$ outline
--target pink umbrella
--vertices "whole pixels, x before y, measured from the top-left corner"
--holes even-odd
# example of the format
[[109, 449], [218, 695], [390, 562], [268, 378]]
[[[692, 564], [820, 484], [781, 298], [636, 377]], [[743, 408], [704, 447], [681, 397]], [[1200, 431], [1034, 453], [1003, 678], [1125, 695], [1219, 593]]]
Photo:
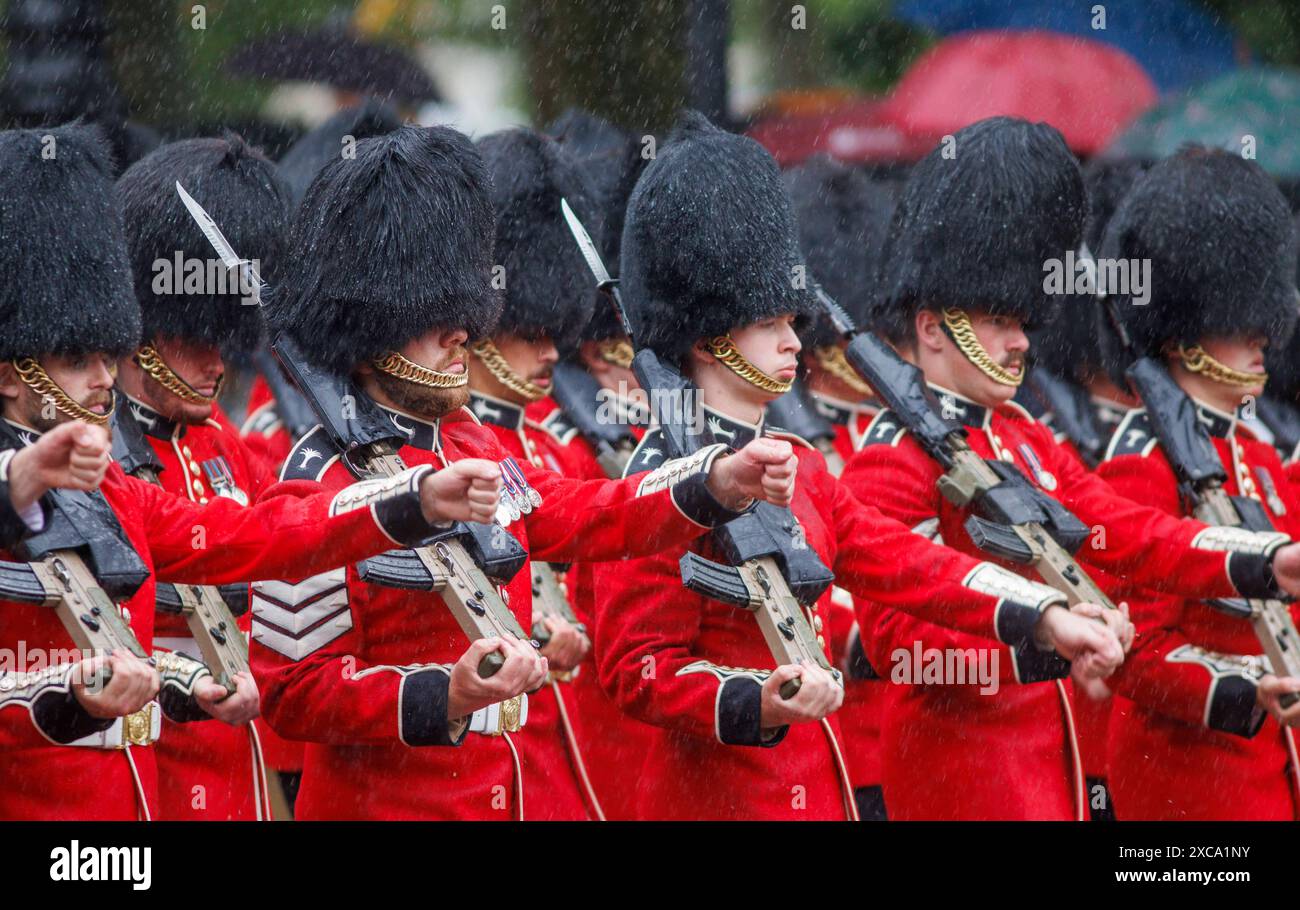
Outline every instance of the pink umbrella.
[[1143, 68], [1125, 52], [1100, 41], [1039, 30], [970, 32], [948, 38], [923, 54], [901, 79], [878, 113], [882, 120], [895, 125], [911, 137], [931, 144], [971, 123], [992, 116], [1005, 115], [1046, 122], [1059, 129], [1074, 152], [1085, 156], [1097, 153], [1158, 98], [1155, 86]]

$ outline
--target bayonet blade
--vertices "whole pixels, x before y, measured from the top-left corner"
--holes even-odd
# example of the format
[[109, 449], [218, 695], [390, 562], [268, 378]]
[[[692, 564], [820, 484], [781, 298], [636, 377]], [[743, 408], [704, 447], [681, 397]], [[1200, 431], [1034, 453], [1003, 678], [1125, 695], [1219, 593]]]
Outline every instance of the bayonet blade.
[[227, 269], [239, 268], [254, 296], [260, 300], [262, 282], [259, 274], [251, 262], [240, 258], [210, 215], [184, 188], [178, 179], [175, 185], [178, 194], [194, 220]]
[[612, 280], [610, 275], [587, 231], [566, 201], [562, 197], [561, 202], [562, 212], [571, 232], [579, 246], [584, 259], [597, 282], [597, 287], [603, 287]]

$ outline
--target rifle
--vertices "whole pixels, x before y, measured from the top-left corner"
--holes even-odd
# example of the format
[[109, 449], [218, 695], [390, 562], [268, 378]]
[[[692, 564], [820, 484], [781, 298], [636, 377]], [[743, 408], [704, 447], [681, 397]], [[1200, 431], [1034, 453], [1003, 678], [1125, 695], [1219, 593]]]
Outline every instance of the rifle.
[[[202, 657], [217, 682], [233, 694], [236, 690], [234, 675], [249, 670], [248, 644], [235, 619], [247, 611], [247, 589], [245, 585], [214, 586], [159, 583], [155, 592], [156, 606], [164, 612], [183, 615]], [[136, 420], [130, 414], [123, 398], [119, 395], [113, 417], [113, 456], [123, 471], [145, 482], [161, 487], [159, 476], [162, 466]]]
[[1108, 441], [1097, 428], [1086, 391], [1063, 380], [1040, 365], [1036, 365], [1028, 372], [1027, 381], [1042, 401], [1050, 408], [1056, 427], [1074, 444], [1089, 466], [1094, 467], [1101, 462]]
[[[530, 562], [532, 598], [534, 606], [543, 617], [562, 618], [584, 635], [587, 631], [585, 625], [579, 621], [568, 599], [565, 586], [560, 580], [555, 567], [548, 563], [534, 560]], [[543, 623], [535, 623], [532, 628], [532, 638], [544, 647], [550, 640], [551, 634]]]
[[[529, 639], [494, 587], [512, 580], [528, 557], [520, 543], [501, 526], [457, 521], [445, 530], [436, 531], [416, 548], [389, 551], [358, 563], [358, 575], [366, 582], [402, 589], [438, 592], [470, 641], [491, 637]], [[406, 439], [371, 400], [348, 379], [316, 368], [304, 361], [293, 341], [281, 335], [272, 346], [273, 352], [313, 409], [350, 471], [360, 479], [394, 476], [407, 469], [397, 450]], [[481, 678], [493, 676], [505, 662], [499, 651], [484, 656], [477, 669]]]
[[834, 426], [818, 410], [809, 390], [801, 381], [795, 380], [792, 389], [766, 405], [767, 414], [774, 424], [812, 443], [822, 454], [832, 475], [837, 477], [841, 475], [845, 466], [843, 460], [834, 447], [835, 433]]
[[274, 397], [274, 408], [292, 440], [300, 439], [315, 426], [316, 420], [311, 408], [295, 387], [285, 378], [274, 357], [264, 349], [256, 351], [253, 357], [254, 364], [264, 378]]
[[[359, 577], [366, 582], [402, 589], [438, 592], [471, 642], [486, 637], [529, 639], [493, 585], [511, 580], [527, 560], [527, 552], [501, 525], [458, 522], [433, 534], [418, 548], [390, 551], [357, 564]], [[272, 346], [272, 352], [342, 454], [343, 463], [359, 478], [392, 477], [407, 469], [397, 451], [406, 437], [381, 415], [380, 409], [347, 378], [311, 367], [289, 339], [281, 336]], [[228, 269], [241, 268], [261, 300], [261, 278], [238, 256], [208, 213], [176, 182], [176, 188], [185, 206]], [[477, 671], [481, 678], [491, 677], [504, 665], [504, 657], [494, 650], [480, 661]]]
[[[1193, 516], [1207, 525], [1236, 528], [1285, 536], [1276, 531], [1260, 503], [1248, 497], [1228, 495], [1223, 488], [1228, 477], [1209, 434], [1196, 415], [1195, 405], [1160, 364], [1150, 357], [1139, 358], [1128, 368], [1126, 376], [1145, 406], [1157, 439], [1178, 481], [1180, 493], [1191, 504]], [[1286, 603], [1276, 600], [1215, 599], [1206, 603], [1225, 614], [1248, 619], [1276, 675], [1300, 677], [1300, 639]], [[1300, 695], [1287, 693], [1279, 700], [1285, 708], [1295, 704]]]
[[[728, 563], [715, 562], [688, 551], [679, 561], [683, 585], [699, 594], [752, 611], [777, 666], [806, 662], [823, 668], [842, 686], [842, 673], [830, 665], [803, 611], [803, 605], [813, 604], [835, 578], [811, 548], [795, 546], [797, 522], [789, 509], [760, 501], [749, 512], [713, 530], [710, 536]], [[661, 361], [650, 348], [642, 348], [636, 351], [632, 366], [642, 388], [647, 392], [670, 459], [687, 456], [701, 448], [699, 421], [687, 419], [685, 405], [693, 398], [690, 383], [676, 370]], [[608, 296], [629, 339], [635, 338], [615, 280], [610, 277], [593, 242], [566, 201], [561, 200], [563, 215], [601, 291]], [[781, 686], [781, 698], [794, 698], [802, 683], [796, 677]]]
[[955, 506], [973, 508], [963, 527], [979, 550], [1032, 567], [1046, 584], [1063, 592], [1071, 604], [1089, 602], [1114, 610], [1114, 605], [1071, 556], [1087, 536], [1089, 529], [1061, 504], [1033, 487], [1015, 466], [999, 461], [985, 461], [969, 445], [964, 427], [941, 416], [940, 407], [918, 368], [904, 361], [886, 342], [869, 332], [859, 332], [848, 314], [814, 282], [812, 289], [834, 325], [848, 341], [845, 358], [872, 387], [922, 447], [946, 471], [937, 481], [938, 490]]
[[636, 446], [636, 438], [625, 425], [614, 421], [598, 420], [596, 404], [602, 387], [586, 370], [575, 364], [560, 362], [555, 365], [552, 375], [551, 396], [595, 452], [597, 461], [607, 477], [615, 479], [621, 478]]

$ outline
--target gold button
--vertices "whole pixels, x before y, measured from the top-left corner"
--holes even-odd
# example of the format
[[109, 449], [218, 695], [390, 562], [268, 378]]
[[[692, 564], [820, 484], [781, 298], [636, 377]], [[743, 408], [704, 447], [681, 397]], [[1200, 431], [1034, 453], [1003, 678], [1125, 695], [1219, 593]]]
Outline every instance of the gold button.
[[195, 461], [191, 460], [189, 464], [189, 468], [190, 472], [195, 474], [199, 474], [201, 469], [199, 465]]
[[192, 455], [191, 449], [187, 446], [182, 446], [182, 453], [186, 459], [190, 459]]
[[1008, 462], [1014, 462], [1014, 456], [1011, 452], [1003, 451], [1000, 456], [1001, 460]]
[[817, 635], [817, 642], [819, 646], [824, 649], [825, 647], [825, 641], [822, 635]]
[[199, 500], [200, 504], [205, 504], [209, 501], [207, 497], [205, 496], [201, 496]]
[[192, 484], [193, 488], [196, 493], [202, 493], [204, 488], [201, 481], [196, 478]]
[[823, 621], [820, 615], [814, 617], [814, 631], [821, 632], [823, 628]]

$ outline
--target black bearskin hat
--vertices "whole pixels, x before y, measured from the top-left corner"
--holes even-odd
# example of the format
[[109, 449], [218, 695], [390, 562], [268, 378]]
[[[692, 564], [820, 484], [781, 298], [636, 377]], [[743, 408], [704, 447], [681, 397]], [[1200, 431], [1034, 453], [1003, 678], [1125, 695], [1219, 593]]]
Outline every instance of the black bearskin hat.
[[309, 187], [293, 219], [280, 270], [281, 279], [272, 292], [266, 314], [273, 331], [287, 333], [315, 366], [343, 373], [436, 328], [464, 328], [473, 340], [490, 335], [502, 310], [499, 292], [492, 288], [493, 218], [489, 178], [479, 153], [467, 137], [451, 128], [406, 126], [392, 133], [358, 142], [355, 158], [340, 158], [327, 165]]
[[[866, 323], [879, 256], [895, 200], [888, 188], [872, 179], [863, 171], [819, 154], [783, 174], [796, 213], [799, 237], [810, 277], [818, 281], [860, 326]], [[803, 337], [804, 347], [813, 348], [834, 344], [840, 336], [825, 315], [819, 314]]]
[[1111, 303], [1129, 335], [1137, 355], [1157, 355], [1166, 343], [1191, 345], [1206, 337], [1262, 332], [1278, 347], [1285, 344], [1297, 320], [1296, 245], [1290, 211], [1278, 187], [1256, 163], [1226, 151], [1189, 146], [1152, 167], [1126, 194], [1108, 225], [1102, 247], [1104, 258], [1150, 261], [1149, 301], [1139, 305], [1130, 294], [1111, 292]]
[[628, 203], [622, 244], [621, 287], [639, 345], [648, 346], [667, 359], [679, 363], [694, 342], [775, 315], [795, 313], [804, 324], [818, 306], [804, 283], [793, 212], [775, 161], [756, 141], [720, 130], [699, 113], [687, 112], [637, 183]]
[[[234, 133], [218, 138], [191, 139], [163, 145], [130, 167], [119, 179], [117, 185], [146, 342], [165, 335], [220, 345], [229, 352], [250, 351], [259, 343], [262, 327], [262, 311], [240, 288], [237, 272], [228, 273], [175, 190], [177, 180], [210, 215], [239, 256], [256, 261], [262, 280], [274, 283], [288, 217], [288, 193], [273, 164]], [[177, 253], [185, 264], [197, 261], [205, 264], [201, 288], [186, 293], [186, 268], [176, 269]], [[223, 284], [213, 288], [208, 279], [218, 274], [208, 264], [217, 264]], [[166, 276], [158, 270], [165, 262]]]
[[527, 129], [512, 129], [487, 136], [477, 143], [492, 182], [491, 196], [495, 215], [495, 264], [504, 268], [504, 308], [496, 331], [531, 338], [548, 335], [562, 352], [571, 352], [597, 304], [594, 279], [562, 214], [561, 199], [565, 199], [598, 244], [602, 233], [597, 198], [591, 183], [561, 145], [553, 139]]
[[1049, 125], [996, 116], [958, 130], [951, 145], [943, 142], [914, 167], [893, 216], [882, 256], [877, 295], [872, 305], [875, 326], [893, 341], [911, 337], [914, 317], [920, 309], [953, 306], [1017, 317], [1030, 326], [1050, 322], [1055, 299], [1044, 290], [1045, 263], [1078, 248], [1086, 212], [1082, 178], [1077, 163], [1059, 132]]
[[293, 206], [300, 202], [309, 184], [327, 163], [344, 155], [344, 137], [351, 136], [356, 141], [390, 133], [402, 125], [402, 119], [391, 107], [373, 99], [367, 99], [363, 104], [340, 110], [296, 141], [282, 156], [279, 163], [280, 174], [287, 184]]
[[[570, 108], [548, 128], [548, 132], [557, 138], [592, 182], [596, 190], [603, 226], [598, 237], [593, 226], [585, 224], [600, 247], [602, 258], [611, 275], [617, 277], [619, 273], [622, 235], [628, 199], [650, 157], [642, 155], [643, 144], [633, 135], [590, 113]], [[602, 341], [623, 336], [623, 330], [611, 304], [602, 294], [597, 301], [593, 317], [580, 334], [582, 340]]]
[[9, 360], [24, 356], [71, 355], [100, 352], [122, 357], [135, 349], [140, 339], [140, 314], [133, 290], [121, 218], [113, 191], [113, 169], [106, 143], [98, 127], [74, 123], [60, 127], [0, 132], [0, 311], [0, 359]]
[[[1057, 373], [1082, 385], [1098, 374], [1105, 373], [1113, 377], [1122, 376], [1126, 361], [1108, 315], [1091, 294], [1064, 297], [1055, 318], [1032, 333], [1031, 357]], [[1135, 159], [1095, 159], [1082, 168], [1088, 200], [1088, 212], [1083, 239], [1093, 257], [1099, 255], [1103, 233], [1116, 208], [1131, 186], [1147, 170], [1148, 163]]]

